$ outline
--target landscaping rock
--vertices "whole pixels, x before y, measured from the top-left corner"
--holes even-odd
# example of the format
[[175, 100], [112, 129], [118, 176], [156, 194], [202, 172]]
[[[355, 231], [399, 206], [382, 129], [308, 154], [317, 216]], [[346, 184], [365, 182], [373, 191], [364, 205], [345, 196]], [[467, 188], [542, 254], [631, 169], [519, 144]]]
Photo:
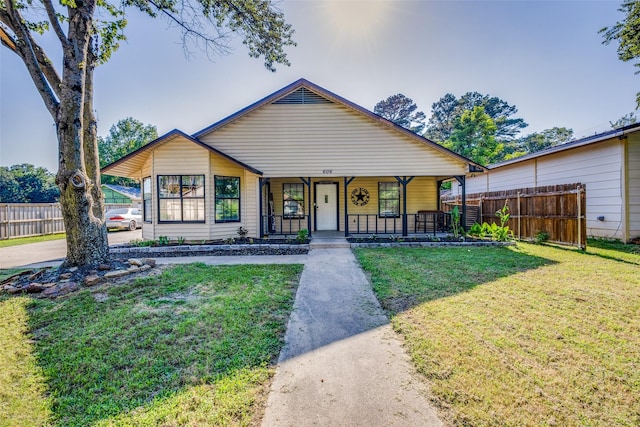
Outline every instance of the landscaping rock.
[[59, 283], [52, 287], [45, 289], [42, 293], [42, 295], [50, 298], [54, 298], [68, 294], [79, 289], [79, 285], [75, 282], [69, 282], [65, 283]]
[[48, 288], [37, 282], [34, 282], [29, 284], [23, 289], [28, 293], [39, 293], [43, 291]]
[[127, 261], [130, 265], [140, 267], [143, 265], [143, 261], [139, 259], [133, 258], [129, 259]]
[[86, 276], [84, 280], [84, 284], [88, 286], [92, 286], [96, 284], [100, 281], [101, 278], [95, 274], [87, 276]]
[[63, 273], [59, 275], [60, 279], [64, 280], [69, 279], [72, 277], [72, 273], [68, 272], [67, 273]]
[[152, 266], [148, 264], [146, 264], [139, 268], [139, 270], [140, 272], [148, 270], [152, 268]]
[[108, 279], [120, 277], [130, 274], [130, 272], [126, 270], [113, 270], [115, 271], [110, 271], [106, 273], [103, 277], [106, 279]]
[[111, 266], [108, 264], [101, 264], [98, 266], [98, 270], [101, 271], [106, 271], [111, 270]]
[[156, 260], [152, 258], [144, 258], [142, 261], [144, 265], [150, 266], [151, 267], [155, 267], [156, 265]]
[[12, 294], [16, 294], [22, 291], [22, 290], [16, 287], [9, 285], [5, 285], [4, 289], [7, 293]]
[[135, 265], [132, 265], [126, 270], [130, 273], [134, 273], [139, 271], [140, 269], [141, 268]]

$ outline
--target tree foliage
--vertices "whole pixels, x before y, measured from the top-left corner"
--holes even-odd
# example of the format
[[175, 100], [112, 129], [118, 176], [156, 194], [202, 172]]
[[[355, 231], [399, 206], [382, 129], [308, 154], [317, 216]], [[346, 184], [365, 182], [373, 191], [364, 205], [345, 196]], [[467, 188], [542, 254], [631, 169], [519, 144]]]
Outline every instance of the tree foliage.
[[[613, 26], [601, 28], [600, 32], [604, 38], [603, 43], [608, 45], [612, 42], [618, 42], [618, 47], [617, 51], [619, 59], [625, 62], [640, 59], [640, 1], [636, 0], [629, 0], [623, 2], [618, 10], [626, 15], [624, 20], [616, 22]], [[640, 91], [636, 95], [636, 102], [637, 108], [640, 108]], [[640, 61], [635, 61], [634, 66], [640, 68]], [[639, 69], [636, 74], [640, 73]]]
[[634, 111], [623, 116], [614, 122], [609, 122], [611, 126], [612, 129], [616, 129], [631, 125], [637, 123], [637, 116], [636, 118]]
[[59, 190], [55, 183], [55, 175], [42, 167], [36, 167], [30, 164], [22, 164], [9, 167], [0, 167], [0, 203], [51, 203], [56, 202], [59, 195]]
[[445, 147], [482, 165], [490, 164], [502, 160], [504, 148], [504, 144], [498, 141], [495, 136], [497, 127], [493, 119], [487, 114], [482, 106], [477, 106], [472, 109], [464, 111], [460, 117], [455, 122], [451, 136], [448, 140], [443, 143]]
[[[56, 125], [59, 153], [59, 168], [56, 176], [67, 239], [67, 265], [99, 264], [108, 258], [108, 246], [101, 189], [97, 137], [97, 122], [94, 115], [93, 100], [94, 71], [96, 66], [107, 61], [126, 38], [123, 31], [127, 24], [126, 11], [136, 9], [154, 18], [162, 16], [181, 31], [185, 46], [197, 45], [210, 55], [229, 52], [229, 42], [232, 35], [240, 35], [252, 58], [262, 57], [266, 68], [274, 72], [276, 64], [288, 64], [284, 48], [295, 44], [292, 39], [293, 31], [281, 12], [268, 0], [229, 0], [221, 1], [199, 0], [125, 0], [121, 2], [106, 0], [48, 0], [0, 0], [0, 38], [2, 45], [17, 55], [25, 64], [27, 71]], [[51, 30], [57, 40], [61, 59], [58, 67], [35, 36]]]
[[426, 116], [424, 112], [420, 111], [416, 111], [418, 107], [411, 99], [402, 94], [397, 94], [389, 97], [385, 100], [378, 102], [374, 107], [374, 112], [380, 116], [395, 123], [400, 126], [419, 134], [421, 134], [425, 127], [425, 122]]
[[499, 141], [512, 141], [527, 124], [523, 119], [514, 117], [518, 110], [515, 105], [509, 105], [505, 100], [476, 92], [467, 92], [458, 99], [449, 92], [432, 105], [431, 116], [427, 124], [425, 135], [428, 138], [438, 142], [445, 141], [451, 138], [457, 122], [465, 112], [471, 111], [476, 107], [482, 107], [484, 111], [493, 121], [496, 127], [495, 136]]
[[[109, 133], [106, 137], [98, 137], [98, 146], [100, 161], [100, 167], [103, 167], [118, 160], [128, 154], [132, 152], [154, 140], [158, 137], [156, 125], [147, 125], [131, 117], [129, 117], [119, 121], [110, 128]], [[128, 186], [136, 186], [139, 184], [134, 180], [126, 178], [105, 175], [101, 175], [102, 183], [123, 185]]]
[[516, 146], [516, 151], [506, 156], [505, 158], [514, 158], [523, 155], [536, 152], [548, 148], [569, 142], [573, 139], [573, 130], [562, 127], [553, 127], [553, 128], [530, 134], [518, 139]]

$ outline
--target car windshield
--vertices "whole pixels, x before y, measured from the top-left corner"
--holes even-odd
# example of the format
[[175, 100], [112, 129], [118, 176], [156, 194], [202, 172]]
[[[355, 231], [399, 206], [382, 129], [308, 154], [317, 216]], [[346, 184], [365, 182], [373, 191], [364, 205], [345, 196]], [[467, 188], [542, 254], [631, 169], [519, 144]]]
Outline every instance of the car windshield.
[[107, 215], [126, 214], [128, 213], [128, 209], [127, 208], [123, 208], [121, 209], [117, 209], [109, 210], [107, 213]]

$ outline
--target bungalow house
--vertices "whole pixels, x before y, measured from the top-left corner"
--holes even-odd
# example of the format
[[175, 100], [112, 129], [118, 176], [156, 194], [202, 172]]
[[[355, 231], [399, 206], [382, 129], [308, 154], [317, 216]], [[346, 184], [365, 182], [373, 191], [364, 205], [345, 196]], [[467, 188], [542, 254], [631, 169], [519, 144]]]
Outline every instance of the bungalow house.
[[160, 236], [182, 237], [188, 240], [217, 239], [235, 237], [240, 226], [246, 228], [250, 237], [261, 237], [267, 235], [295, 234], [301, 229], [307, 229], [311, 234], [325, 230], [350, 234], [403, 234], [432, 231], [440, 225], [439, 187], [445, 179], [459, 179], [464, 189], [465, 175], [485, 171], [481, 166], [399, 126], [343, 98], [308, 81], [301, 79], [191, 136], [176, 129], [102, 169], [102, 173], [137, 179], [142, 183], [143, 239], [156, 239]]
[[[640, 235], [640, 124], [635, 124], [594, 135], [489, 166], [485, 174], [469, 173], [466, 179], [466, 194], [471, 194], [533, 187], [580, 183], [586, 186], [586, 209], [587, 235], [593, 237], [620, 239], [626, 243]], [[452, 189], [453, 196], [461, 193], [462, 189], [454, 182]]]

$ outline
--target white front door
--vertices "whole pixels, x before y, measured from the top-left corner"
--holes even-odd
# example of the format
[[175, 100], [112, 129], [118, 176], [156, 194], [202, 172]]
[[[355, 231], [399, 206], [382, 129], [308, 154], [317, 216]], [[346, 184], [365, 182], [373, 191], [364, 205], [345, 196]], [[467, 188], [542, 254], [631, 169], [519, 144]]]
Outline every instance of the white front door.
[[316, 184], [316, 230], [338, 230], [338, 220], [337, 201], [338, 197], [337, 190], [337, 184]]

